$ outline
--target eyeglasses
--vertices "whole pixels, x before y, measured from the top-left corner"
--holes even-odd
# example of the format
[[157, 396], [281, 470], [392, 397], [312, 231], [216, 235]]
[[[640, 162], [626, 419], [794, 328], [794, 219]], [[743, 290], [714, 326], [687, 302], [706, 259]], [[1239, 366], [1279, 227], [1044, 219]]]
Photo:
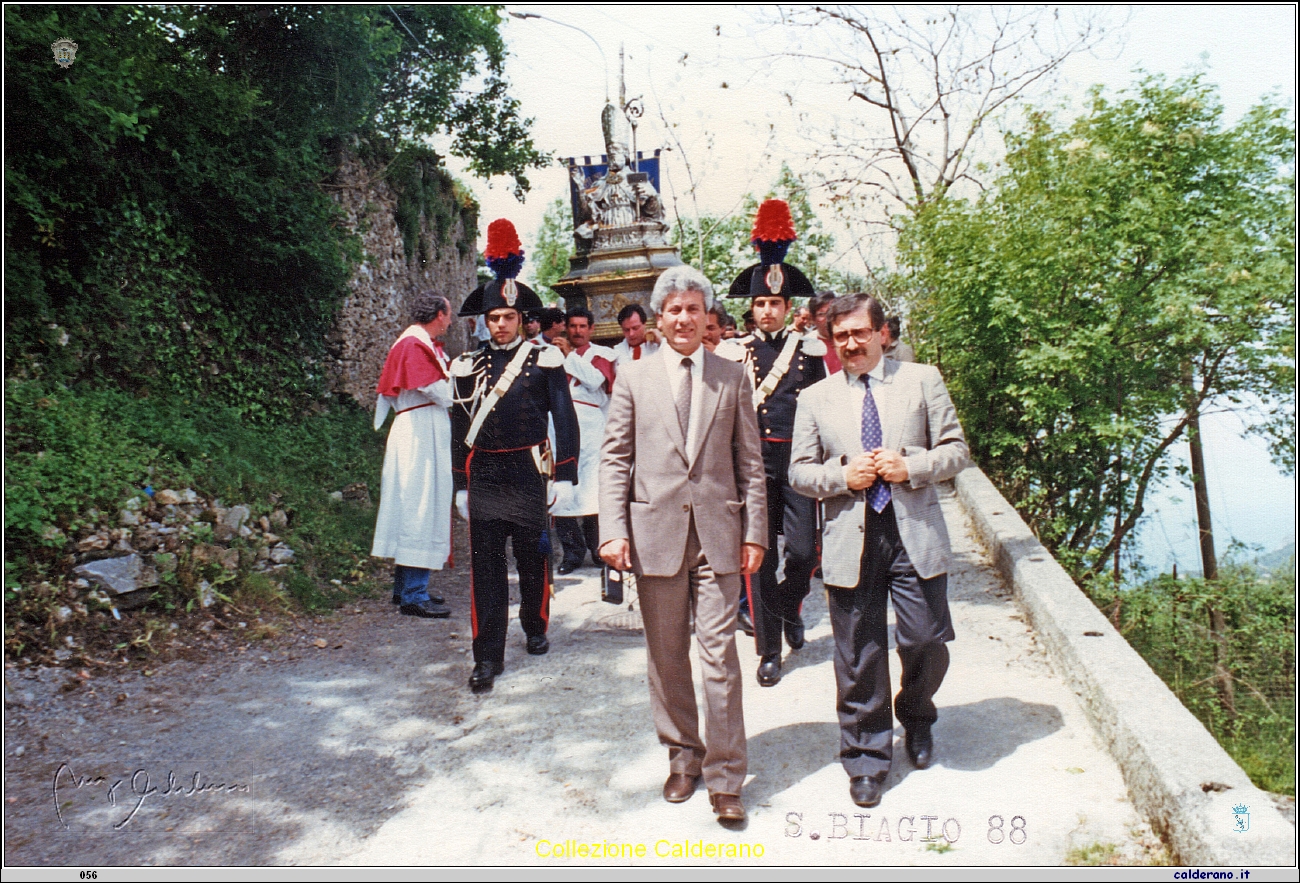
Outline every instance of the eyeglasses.
[[851, 337], [856, 342], [860, 344], [865, 344], [869, 343], [873, 336], [879, 333], [877, 330], [869, 328], [853, 329], [837, 330], [832, 333], [832, 340], [837, 345], [842, 346], [848, 343]]

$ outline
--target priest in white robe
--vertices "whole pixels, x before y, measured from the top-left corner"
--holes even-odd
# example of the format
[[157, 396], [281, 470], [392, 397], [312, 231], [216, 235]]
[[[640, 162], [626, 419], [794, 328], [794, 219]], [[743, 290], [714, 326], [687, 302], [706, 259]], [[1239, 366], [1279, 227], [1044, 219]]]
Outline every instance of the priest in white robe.
[[452, 399], [447, 358], [436, 338], [445, 333], [451, 322], [450, 303], [443, 297], [428, 294], [417, 297], [412, 310], [414, 323], [406, 329], [391, 348], [379, 381], [374, 427], [381, 428], [390, 410], [396, 412], [388, 438], [383, 468], [378, 516], [371, 556], [395, 559], [394, 600], [402, 614], [428, 618], [447, 618], [451, 612], [443, 600], [428, 593], [430, 572], [443, 569], [451, 554], [451, 512], [453, 493], [449, 409]]

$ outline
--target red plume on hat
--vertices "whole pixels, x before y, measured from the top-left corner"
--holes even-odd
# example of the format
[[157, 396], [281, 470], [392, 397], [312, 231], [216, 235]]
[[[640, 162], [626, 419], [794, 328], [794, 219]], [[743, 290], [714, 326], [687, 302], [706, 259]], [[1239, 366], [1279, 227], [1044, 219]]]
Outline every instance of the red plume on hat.
[[782, 199], [767, 199], [759, 206], [751, 235], [751, 242], [759, 249], [762, 265], [767, 266], [782, 263], [790, 245], [797, 237], [789, 205]]
[[488, 230], [488, 242], [484, 254], [487, 264], [498, 280], [511, 279], [515, 278], [521, 270], [524, 259], [522, 246], [513, 223], [507, 219], [497, 219], [490, 223]]

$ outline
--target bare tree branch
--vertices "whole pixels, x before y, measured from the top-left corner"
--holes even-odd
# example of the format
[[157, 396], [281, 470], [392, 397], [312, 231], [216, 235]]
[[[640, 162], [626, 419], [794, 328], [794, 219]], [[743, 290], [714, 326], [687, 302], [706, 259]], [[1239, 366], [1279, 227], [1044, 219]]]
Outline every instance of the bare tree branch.
[[972, 154], [989, 120], [1052, 79], [1070, 56], [1095, 49], [1111, 30], [1101, 13], [1047, 8], [953, 6], [937, 10], [931, 7], [892, 8], [828, 5], [779, 9], [783, 37], [794, 36], [793, 45], [781, 54], [823, 73], [830, 84], [847, 87], [846, 94], [868, 110], [859, 119], [838, 122], [834, 131], [817, 133], [820, 144], [813, 152], [833, 193], [859, 194], [863, 185], [888, 178], [892, 185], [871, 187], [877, 199], [885, 196], [908, 214], [943, 196], [960, 180], [980, 185], [972, 173]]

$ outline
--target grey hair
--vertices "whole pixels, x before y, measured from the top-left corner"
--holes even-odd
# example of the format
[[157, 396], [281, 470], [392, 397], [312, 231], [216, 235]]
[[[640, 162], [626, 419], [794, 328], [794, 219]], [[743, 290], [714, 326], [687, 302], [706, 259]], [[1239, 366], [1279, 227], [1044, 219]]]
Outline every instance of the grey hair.
[[413, 321], [418, 324], [424, 324], [432, 321], [442, 314], [450, 311], [450, 304], [448, 300], [441, 296], [428, 293], [417, 295], [411, 306], [411, 313]]
[[713, 287], [701, 272], [690, 266], [685, 264], [668, 268], [658, 277], [651, 296], [650, 305], [652, 311], [657, 314], [661, 313], [665, 302], [670, 296], [690, 291], [697, 291], [703, 296], [704, 306], [707, 311], [714, 305]]

